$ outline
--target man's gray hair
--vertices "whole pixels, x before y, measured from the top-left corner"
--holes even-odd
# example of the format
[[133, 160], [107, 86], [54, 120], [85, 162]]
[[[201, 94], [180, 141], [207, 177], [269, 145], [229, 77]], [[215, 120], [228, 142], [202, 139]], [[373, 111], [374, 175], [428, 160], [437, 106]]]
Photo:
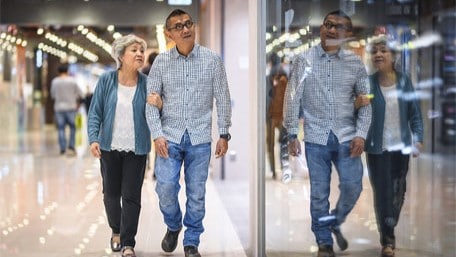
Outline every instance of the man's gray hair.
[[122, 64], [120, 57], [124, 55], [125, 53], [125, 49], [129, 46], [135, 43], [139, 43], [146, 51], [147, 46], [146, 41], [141, 38], [133, 34], [128, 34], [130, 35], [123, 36], [115, 40], [112, 44], [111, 56], [113, 57], [116, 62], [117, 66], [117, 70], [118, 68], [119, 70]]

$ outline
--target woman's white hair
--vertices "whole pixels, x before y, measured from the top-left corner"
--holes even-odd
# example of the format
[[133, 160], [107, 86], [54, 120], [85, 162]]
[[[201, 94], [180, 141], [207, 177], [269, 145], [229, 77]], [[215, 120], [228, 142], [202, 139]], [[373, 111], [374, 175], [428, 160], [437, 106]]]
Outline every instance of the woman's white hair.
[[[384, 44], [391, 52], [393, 59], [393, 66], [394, 70], [399, 71], [402, 69], [400, 61], [400, 47], [397, 41], [393, 40], [386, 35], [385, 34], [381, 34], [371, 38], [371, 39], [366, 47], [367, 52], [369, 53], [371, 52], [373, 47], [380, 44]], [[375, 69], [372, 64], [371, 57], [372, 56], [368, 55], [368, 62], [367, 68], [368, 74], [371, 74], [375, 72]]]
[[380, 44], [383, 44], [387, 46], [389, 50], [395, 53], [399, 51], [400, 50], [399, 47], [400, 47], [397, 41], [392, 39], [386, 35], [384, 34], [379, 34], [381, 35], [373, 36], [370, 40], [366, 50], [369, 52], [371, 51], [373, 46]]
[[124, 55], [125, 53], [125, 49], [132, 44], [137, 43], [141, 45], [144, 49], [144, 51], [147, 47], [145, 40], [133, 34], [128, 34], [130, 35], [123, 36], [115, 40], [112, 44], [111, 56], [113, 57], [116, 62], [117, 66], [117, 70], [118, 68], [119, 70], [122, 65], [122, 63], [120, 57]]

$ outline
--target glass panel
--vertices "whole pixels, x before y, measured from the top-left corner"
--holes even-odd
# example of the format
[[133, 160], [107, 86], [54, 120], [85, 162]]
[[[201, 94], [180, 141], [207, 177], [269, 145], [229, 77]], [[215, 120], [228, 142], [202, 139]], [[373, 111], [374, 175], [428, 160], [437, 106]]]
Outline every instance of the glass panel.
[[[400, 256], [419, 256], [452, 255], [456, 246], [447, 238], [455, 238], [456, 232], [449, 224], [456, 219], [454, 194], [455, 190], [456, 116], [456, 35], [454, 31], [456, 19], [455, 3], [447, 1], [438, 8], [425, 1], [369, 1], [266, 0], [266, 6], [266, 125], [265, 188], [265, 240], [267, 256], [316, 256], [320, 245], [331, 243], [336, 254], [342, 251], [333, 229], [340, 225], [341, 232], [348, 242], [348, 250], [352, 256], [378, 256], [386, 246], [395, 245]], [[349, 132], [361, 124], [359, 118], [366, 109], [374, 109], [370, 123], [378, 138], [368, 137], [369, 154], [362, 153], [358, 179], [363, 187], [358, 199], [354, 193], [353, 206], [335, 208], [345, 191], [350, 196], [356, 191], [350, 184], [339, 184], [355, 166], [336, 169], [335, 165], [340, 159], [329, 157], [328, 161], [332, 166], [326, 177], [322, 174], [325, 170], [316, 158], [322, 149], [329, 152], [331, 143], [339, 149], [345, 143], [350, 144], [355, 135], [367, 136], [367, 131], [358, 134]], [[355, 101], [363, 89], [359, 73], [366, 71], [364, 87], [368, 88], [368, 107], [355, 107]], [[301, 156], [288, 156], [290, 134], [295, 134], [302, 152]], [[351, 31], [347, 20], [338, 16], [324, 20], [327, 13], [340, 9], [349, 16], [353, 26]], [[312, 211], [316, 218], [312, 229], [311, 198], [316, 205], [320, 196], [320, 205]], [[422, 144], [419, 158], [412, 157], [418, 145], [411, 143], [418, 141]], [[290, 114], [283, 124], [283, 108]], [[385, 236], [392, 225], [395, 236]], [[331, 47], [331, 43], [340, 44], [341, 50]], [[433, 202], [433, 207], [425, 207], [424, 202]], [[346, 34], [345, 40], [336, 40], [341, 34]], [[330, 187], [322, 190], [322, 180]], [[350, 214], [344, 219], [343, 209]], [[387, 159], [392, 155], [403, 159]], [[381, 146], [374, 151], [373, 143]], [[375, 166], [375, 160], [381, 160], [380, 165]], [[349, 58], [360, 59], [350, 63]], [[393, 174], [391, 178], [386, 177], [387, 172]], [[315, 192], [311, 192], [311, 180]], [[311, 167], [312, 179], [308, 178]], [[387, 131], [391, 132], [391, 138], [387, 136]], [[382, 230], [383, 238], [378, 234]]]

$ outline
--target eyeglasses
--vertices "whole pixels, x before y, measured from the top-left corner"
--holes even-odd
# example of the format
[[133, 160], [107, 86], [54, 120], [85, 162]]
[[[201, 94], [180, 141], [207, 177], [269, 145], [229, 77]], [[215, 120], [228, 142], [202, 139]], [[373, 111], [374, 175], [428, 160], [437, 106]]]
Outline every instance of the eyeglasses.
[[348, 30], [348, 26], [344, 24], [335, 24], [330, 21], [325, 21], [327, 22], [323, 22], [325, 23], [323, 24], [326, 29], [331, 30], [333, 27], [336, 28], [337, 31], [346, 31]]
[[172, 27], [168, 28], [168, 30], [173, 30], [173, 29], [177, 31], [182, 31], [184, 28], [185, 27], [188, 29], [192, 28], [193, 24], [194, 25], [193, 21], [189, 20], [188, 20], [183, 23], [177, 23]]

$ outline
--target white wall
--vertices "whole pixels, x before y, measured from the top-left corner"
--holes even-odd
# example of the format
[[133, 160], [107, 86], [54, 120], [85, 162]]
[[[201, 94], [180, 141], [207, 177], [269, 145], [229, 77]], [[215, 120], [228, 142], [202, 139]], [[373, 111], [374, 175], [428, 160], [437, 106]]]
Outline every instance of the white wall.
[[[225, 22], [222, 21], [221, 1], [205, 0], [201, 2], [201, 11], [199, 24], [200, 30], [201, 44], [208, 47], [222, 55], [224, 59], [232, 101], [232, 127], [229, 129], [233, 139], [229, 143], [229, 154], [225, 157], [226, 169], [226, 180], [244, 180], [248, 183], [249, 175], [250, 163], [253, 155], [249, 152], [251, 139], [249, 135], [251, 122], [249, 116], [249, 111], [251, 99], [249, 84], [249, 67], [248, 50], [249, 38], [248, 1], [242, 0], [233, 0], [225, 1]], [[212, 160], [214, 178], [220, 178], [220, 160]], [[218, 138], [218, 134], [215, 129], [213, 137], [215, 143]], [[222, 32], [224, 36], [223, 49], [222, 48]]]
[[[249, 62], [253, 61], [249, 59], [249, 1], [241, 0], [225, 0], [225, 6], [222, 16], [222, 1], [214, 0], [201, 0], [200, 27], [201, 43], [223, 55], [232, 101], [232, 126], [230, 130], [233, 139], [229, 142], [229, 153], [225, 158], [225, 180], [221, 181], [221, 161], [217, 159], [212, 159], [212, 177], [216, 183], [217, 188], [243, 245], [249, 253], [252, 249], [252, 225], [257, 218], [251, 213], [255, 200], [252, 191], [256, 180], [251, 176], [254, 174], [257, 151], [256, 136], [257, 132], [255, 127], [256, 121], [256, 85], [251, 86], [252, 78], [256, 76], [249, 71]], [[218, 138], [218, 134], [215, 129], [213, 135], [214, 143]]]
[[227, 179], [238, 179], [249, 180], [250, 164], [252, 158], [249, 145], [252, 141], [249, 135], [251, 122], [249, 115], [250, 102], [252, 98], [249, 87], [249, 74], [248, 70], [249, 62], [248, 55], [249, 35], [248, 26], [249, 22], [248, 17], [248, 1], [242, 0], [231, 0], [226, 1], [224, 26], [225, 34], [224, 42], [225, 46], [224, 56], [227, 74], [230, 86], [230, 90], [232, 98], [232, 121], [233, 125], [231, 129], [232, 139], [230, 142], [230, 154], [226, 159], [226, 175]]

